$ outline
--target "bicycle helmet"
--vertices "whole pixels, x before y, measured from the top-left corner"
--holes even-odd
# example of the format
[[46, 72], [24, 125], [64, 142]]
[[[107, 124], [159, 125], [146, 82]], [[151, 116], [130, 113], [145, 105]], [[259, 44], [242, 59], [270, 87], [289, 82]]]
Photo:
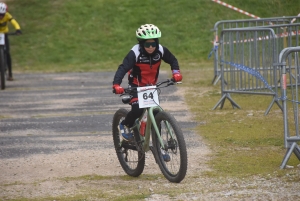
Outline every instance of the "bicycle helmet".
[[138, 40], [143, 40], [159, 38], [161, 37], [161, 32], [158, 27], [152, 24], [144, 24], [146, 25], [141, 25], [136, 31], [136, 36]]
[[2, 14], [2, 15], [6, 13], [7, 9], [7, 5], [4, 3], [0, 3], [0, 14]]

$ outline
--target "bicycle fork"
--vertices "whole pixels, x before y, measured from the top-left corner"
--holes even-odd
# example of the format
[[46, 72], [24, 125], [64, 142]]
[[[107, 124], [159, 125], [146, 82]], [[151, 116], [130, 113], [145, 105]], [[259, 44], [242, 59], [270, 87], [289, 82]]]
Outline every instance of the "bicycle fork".
[[[153, 110], [158, 108], [161, 112], [162, 110], [162, 109], [158, 107], [154, 107], [156, 108], [149, 108], [148, 115], [148, 120], [146, 126], [146, 131], [147, 135], [145, 135], [145, 142], [143, 146], [143, 150], [148, 151], [150, 148], [149, 144], [150, 142], [151, 122], [154, 129], [160, 144], [162, 148], [162, 149], [166, 150], [168, 149], [168, 145], [164, 144], [163, 140], [161, 136], [161, 134], [156, 123], [155, 118], [153, 114]], [[174, 140], [174, 134], [171, 129], [169, 123], [170, 122], [164, 121], [165, 125], [167, 129], [168, 134], [170, 134], [172, 140], [173, 138]], [[150, 118], [150, 122], [149, 120]]]

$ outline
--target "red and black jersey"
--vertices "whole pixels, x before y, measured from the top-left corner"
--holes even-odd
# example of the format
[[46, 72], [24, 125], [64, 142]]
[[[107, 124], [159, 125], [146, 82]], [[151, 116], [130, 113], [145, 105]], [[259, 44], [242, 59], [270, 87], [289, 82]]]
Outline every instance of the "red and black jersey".
[[129, 84], [131, 85], [133, 84], [137, 86], [155, 85], [159, 74], [160, 64], [161, 66], [161, 60], [171, 65], [171, 70], [179, 70], [179, 65], [177, 60], [173, 54], [165, 47], [160, 44], [157, 49], [150, 55], [142, 48], [137, 43], [130, 51], [124, 59], [122, 64], [119, 66], [117, 71], [114, 77], [113, 84], [121, 84], [124, 77], [127, 72], [129, 73], [128, 78]]

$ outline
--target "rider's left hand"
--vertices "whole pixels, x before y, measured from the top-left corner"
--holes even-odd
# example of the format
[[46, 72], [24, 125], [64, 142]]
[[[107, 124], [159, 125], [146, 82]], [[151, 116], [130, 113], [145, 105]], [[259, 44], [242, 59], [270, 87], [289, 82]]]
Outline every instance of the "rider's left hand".
[[180, 82], [182, 79], [182, 75], [180, 74], [180, 70], [172, 70], [172, 75], [173, 73], [172, 79], [176, 82]]
[[17, 34], [15, 35], [21, 35], [22, 33], [23, 32], [19, 29], [18, 30], [17, 29], [15, 33]]

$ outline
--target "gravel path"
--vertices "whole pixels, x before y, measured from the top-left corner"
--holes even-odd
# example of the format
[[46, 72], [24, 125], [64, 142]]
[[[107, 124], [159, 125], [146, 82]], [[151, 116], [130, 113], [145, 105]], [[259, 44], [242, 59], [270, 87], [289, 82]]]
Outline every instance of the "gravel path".
[[[300, 200], [299, 183], [284, 181], [274, 178], [267, 179], [255, 177], [250, 180], [220, 179], [210, 179], [202, 175], [203, 172], [209, 170], [206, 164], [212, 152], [193, 131], [197, 123], [193, 121], [183, 99], [184, 90], [171, 87], [162, 91], [161, 106], [172, 113], [178, 121], [184, 133], [188, 151], [188, 170], [186, 178], [179, 184], [169, 183], [162, 175], [150, 152], [146, 156], [146, 165], [143, 175], [135, 180], [126, 181], [117, 177], [125, 174], [119, 164], [114, 150], [111, 133], [111, 125], [112, 117], [117, 108], [124, 107], [129, 109], [129, 106], [122, 104], [120, 98], [112, 93], [111, 84], [113, 73], [109, 72], [99, 72], [97, 73], [28, 74], [15, 74], [15, 81], [7, 83], [7, 89], [0, 92], [0, 199], [7, 200], [23, 197], [27, 199], [62, 196], [71, 196], [84, 193], [87, 188], [103, 192], [107, 197], [99, 200], [106, 200], [121, 193], [126, 194], [126, 190], [116, 190], [116, 181], [121, 186], [136, 186], [137, 191], [151, 193], [145, 200]], [[100, 175], [108, 178], [100, 181], [79, 179], [66, 180], [67, 177], [78, 177], [86, 175]], [[144, 178], [153, 176], [158, 178], [150, 181]], [[162, 73], [161, 78], [166, 79], [166, 75]]]
[[[120, 98], [111, 92], [111, 80], [114, 73], [102, 72], [100, 73], [74, 73], [52, 74], [16, 74], [14, 82], [8, 82], [6, 90], [1, 91], [0, 102], [1, 111], [0, 120], [0, 179], [1, 187], [0, 198], [11, 198], [21, 196], [37, 196], [48, 195], [53, 189], [48, 186], [40, 185], [39, 194], [33, 193], [36, 189], [31, 191], [29, 186], [36, 181], [53, 180], [60, 178], [95, 174], [106, 176], [124, 175], [115, 155], [111, 134], [111, 123], [112, 117], [117, 108], [121, 107], [130, 108], [122, 103]], [[173, 87], [169, 87], [168, 90], [163, 90], [161, 100], [163, 107], [169, 111], [176, 117], [185, 133], [188, 150], [195, 150], [193, 158], [190, 151], [189, 159], [197, 160], [206, 155], [209, 151], [205, 145], [201, 144], [199, 140], [195, 140], [196, 135], [191, 131], [196, 124], [191, 119], [181, 96], [182, 92]], [[151, 154], [147, 154], [145, 174], [159, 174], [160, 172]], [[72, 191], [73, 187], [69, 187], [65, 192]], [[192, 161], [190, 161], [189, 171], [191, 171]], [[19, 185], [10, 185], [17, 182]]]

